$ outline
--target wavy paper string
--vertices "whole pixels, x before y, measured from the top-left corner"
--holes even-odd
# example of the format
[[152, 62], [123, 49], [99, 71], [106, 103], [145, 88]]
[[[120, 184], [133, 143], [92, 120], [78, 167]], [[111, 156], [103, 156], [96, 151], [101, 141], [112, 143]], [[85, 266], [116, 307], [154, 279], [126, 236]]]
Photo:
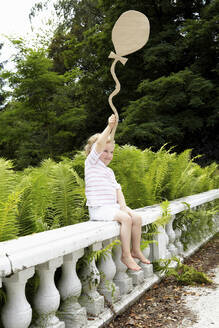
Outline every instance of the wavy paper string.
[[113, 52], [111, 52], [108, 58], [113, 58], [114, 60], [111, 66], [111, 68], [110, 70], [113, 78], [116, 84], [114, 91], [111, 93], [108, 99], [109, 104], [115, 115], [117, 120], [117, 124], [114, 127], [111, 133], [111, 139], [113, 140], [114, 138], [116, 129], [118, 124], [119, 118], [118, 112], [112, 101], [112, 98], [119, 93], [120, 89], [120, 83], [115, 73], [115, 67], [117, 62], [119, 61], [124, 65], [125, 65], [128, 59], [124, 57], [122, 57], [118, 55]]

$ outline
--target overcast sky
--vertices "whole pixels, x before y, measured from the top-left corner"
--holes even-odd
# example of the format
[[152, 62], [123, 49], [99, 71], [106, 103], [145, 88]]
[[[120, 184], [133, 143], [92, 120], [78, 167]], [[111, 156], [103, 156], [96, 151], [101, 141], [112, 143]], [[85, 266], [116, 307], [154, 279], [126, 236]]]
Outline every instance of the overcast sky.
[[4, 60], [8, 60], [15, 50], [8, 42], [4, 35], [12, 36], [13, 38], [17, 38], [21, 37], [31, 39], [40, 29], [45, 23], [46, 19], [50, 16], [50, 12], [46, 12], [46, 16], [41, 14], [38, 18], [33, 18], [33, 32], [31, 29], [31, 25], [29, 20], [29, 16], [32, 6], [39, 1], [35, 0], [0, 0], [0, 42], [5, 44], [3, 48], [2, 47], [1, 53], [0, 62]]

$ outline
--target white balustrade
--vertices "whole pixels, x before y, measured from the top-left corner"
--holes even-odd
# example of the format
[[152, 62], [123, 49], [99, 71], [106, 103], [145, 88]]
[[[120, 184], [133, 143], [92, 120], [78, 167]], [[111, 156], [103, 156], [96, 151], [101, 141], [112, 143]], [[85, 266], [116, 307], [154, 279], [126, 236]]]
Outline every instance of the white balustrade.
[[72, 253], [64, 256], [63, 260], [62, 273], [60, 281], [59, 279], [58, 288], [60, 294], [62, 302], [58, 313], [58, 317], [65, 322], [65, 327], [70, 328], [72, 327], [77, 328], [86, 327], [87, 323], [87, 316], [86, 309], [78, 303], [78, 298], [81, 294], [81, 282], [77, 275], [76, 269], [76, 265], [79, 258], [81, 258], [84, 254], [84, 250], [82, 249]]
[[114, 278], [114, 280], [115, 284], [119, 287], [121, 296], [122, 295], [127, 294], [130, 292], [131, 292], [133, 286], [132, 283], [132, 278], [128, 276], [127, 272], [126, 274], [127, 269], [126, 265], [121, 261], [121, 257], [122, 253], [121, 245], [116, 245], [113, 252], [113, 259], [115, 263], [116, 267], [116, 274]]
[[[81, 276], [82, 286], [82, 294], [79, 299], [81, 305], [85, 307], [86, 307], [88, 314], [90, 314], [96, 316], [103, 312], [104, 308], [104, 297], [99, 294], [97, 290], [97, 288], [100, 282], [100, 274], [96, 266], [95, 259], [93, 258], [92, 260], [88, 262], [84, 268], [83, 268]], [[89, 248], [94, 252], [100, 250], [102, 246], [101, 243], [95, 243]]]
[[[143, 283], [144, 279], [144, 271], [142, 270], [138, 271], [134, 271], [129, 269], [127, 271], [128, 276], [132, 278], [132, 282], [133, 286], [139, 285]], [[139, 264], [140, 262], [140, 261], [135, 259], [136, 263]]]
[[[144, 273], [144, 279], [146, 280], [152, 277], [153, 275], [153, 265], [151, 264], [145, 264], [141, 262], [139, 263], [138, 263], [141, 267]], [[142, 251], [142, 252], [146, 259], [150, 259], [151, 258], [150, 262], [152, 259], [150, 255], [151, 251], [150, 245], [147, 246], [149, 247], [144, 248]]]
[[[72, 327], [79, 328], [96, 328], [100, 327], [114, 316], [114, 312], [118, 313], [136, 300], [153, 284], [159, 281], [159, 276], [154, 273], [152, 264], [145, 264], [139, 263], [143, 270], [136, 273], [130, 272], [121, 261], [121, 245], [117, 245], [113, 250], [113, 256], [106, 254], [97, 267], [94, 259], [84, 267], [79, 278], [76, 268], [77, 261], [83, 256], [85, 249], [89, 248], [93, 251], [97, 251], [108, 245], [112, 240], [119, 238], [120, 228], [118, 222], [87, 222], [19, 238], [15, 240], [0, 243], [0, 289], [3, 284], [6, 291], [7, 299], [6, 303], [0, 311], [3, 328], [33, 328], [68, 328]], [[219, 189], [171, 201], [169, 206], [172, 219], [165, 227], [160, 226], [158, 234], [153, 237], [158, 242], [149, 245], [143, 252], [150, 261], [168, 258], [174, 255], [187, 256], [183, 250], [182, 241], [182, 233], [186, 232], [186, 227], [173, 229], [173, 221], [175, 215], [187, 209], [183, 202], [189, 203], [191, 209], [219, 198]], [[161, 215], [162, 211], [160, 205], [155, 205], [135, 210], [142, 218], [142, 225], [146, 226], [152, 223]], [[31, 301], [33, 309], [26, 299], [25, 288], [29, 278], [33, 276], [35, 271], [39, 274], [39, 287]], [[56, 274], [57, 288], [54, 279], [56, 269], [61, 266], [60, 275]], [[215, 216], [215, 227], [218, 227], [219, 216]], [[39, 316], [33, 321], [32, 316], [33, 312]], [[104, 308], [104, 296], [107, 301]], [[108, 308], [108, 302], [113, 304]]]
[[[116, 273], [116, 266], [112, 258], [112, 256], [111, 252], [108, 252], [102, 257], [100, 262], [98, 266], [98, 269], [100, 273], [100, 283], [98, 287], [99, 292], [104, 295], [107, 301], [111, 303], [114, 303], [120, 299], [120, 291], [113, 281], [114, 277]], [[103, 246], [104, 248], [108, 246], [113, 240], [114, 239], [110, 239], [103, 242]]]
[[177, 253], [176, 255], [178, 254], [180, 257], [183, 252], [183, 245], [180, 240], [182, 233], [182, 231], [180, 229], [176, 228], [175, 230], [175, 234], [176, 238], [175, 241], [175, 245], [177, 249]]
[[171, 257], [171, 253], [168, 251], [167, 247], [169, 240], [168, 234], [167, 236], [164, 226], [159, 226], [158, 229], [158, 233], [154, 235], [154, 240], [157, 242], [152, 245], [153, 247], [153, 259], [156, 261], [160, 259], [166, 259]]
[[169, 242], [167, 246], [168, 251], [170, 252], [171, 256], [176, 256], [177, 254], [177, 249], [174, 244], [175, 238], [176, 238], [175, 233], [172, 226], [173, 222], [175, 218], [175, 216], [172, 216], [170, 220], [166, 225], [166, 232], [169, 238]]
[[54, 278], [54, 274], [56, 269], [62, 265], [63, 261], [61, 257], [59, 257], [37, 266], [36, 265], [36, 270], [39, 275], [40, 279], [40, 284], [36, 294], [34, 298], [34, 306], [38, 316], [37, 322], [32, 325], [32, 328], [42, 328], [40, 327], [49, 328], [64, 328], [65, 326], [64, 322], [60, 321], [56, 315], [56, 310], [57, 312], [60, 302], [60, 295], [55, 285]]
[[19, 272], [18, 272], [7, 278], [3, 278], [3, 282], [6, 288], [7, 294], [7, 301], [2, 310], [2, 321], [5, 328], [28, 328], [32, 318], [32, 310], [29, 303], [27, 301], [25, 294], [25, 288], [27, 280], [34, 275], [34, 268], [32, 267]]

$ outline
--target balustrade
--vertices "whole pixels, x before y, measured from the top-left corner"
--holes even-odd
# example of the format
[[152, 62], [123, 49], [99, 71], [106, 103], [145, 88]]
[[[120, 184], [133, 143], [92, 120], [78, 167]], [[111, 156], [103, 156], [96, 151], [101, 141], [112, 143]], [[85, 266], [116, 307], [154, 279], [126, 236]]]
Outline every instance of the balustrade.
[[[113, 317], [114, 313], [121, 311], [138, 298], [154, 283], [159, 281], [159, 276], [154, 273], [152, 264], [138, 263], [143, 269], [139, 272], [131, 272], [121, 261], [121, 245], [116, 245], [112, 253], [107, 253], [101, 259], [97, 266], [94, 258], [86, 262], [79, 274], [76, 269], [78, 260], [82, 258], [87, 249], [93, 252], [100, 250], [108, 245], [114, 240], [119, 238], [120, 228], [118, 222], [86, 222], [81, 224], [20, 238], [16, 240], [0, 243], [0, 288], [3, 284], [6, 294], [6, 302], [0, 312], [3, 328], [71, 328], [100, 327], [106, 321]], [[171, 219], [165, 227], [159, 226], [159, 233], [152, 238], [158, 242], [151, 244], [143, 251], [144, 255], [152, 261], [176, 256], [183, 256], [182, 233], [187, 227], [173, 229], [175, 219], [177, 214], [186, 209], [184, 202], [190, 203], [191, 208], [213, 201], [219, 197], [219, 190], [214, 190], [201, 194], [187, 197], [170, 202]], [[156, 220], [161, 215], [161, 209], [158, 205], [135, 210], [142, 216], [143, 225], [146, 226]], [[27, 301], [25, 292], [28, 281], [36, 272], [39, 277], [39, 286], [30, 304]], [[54, 276], [58, 267], [59, 272]], [[34, 319], [31, 317], [34, 311]]]
[[25, 288], [27, 280], [34, 275], [34, 268], [32, 267], [16, 273], [7, 278], [3, 278], [3, 282], [5, 286], [7, 293], [7, 301], [5, 305], [2, 310], [2, 321], [5, 328], [28, 328], [31, 321], [32, 315], [32, 310], [29, 303], [27, 301], [25, 293]]
[[62, 302], [58, 313], [58, 317], [65, 322], [65, 327], [68, 328], [74, 327], [75, 328], [80, 328], [86, 326], [87, 322], [87, 316], [86, 309], [79, 304], [78, 299], [81, 294], [81, 282], [77, 275], [76, 269], [76, 265], [79, 258], [80, 258], [84, 255], [84, 251], [85, 250], [81, 249], [75, 252], [64, 256], [63, 260], [62, 273], [61, 278], [58, 284], [58, 290], [59, 290]]
[[[100, 283], [98, 288], [101, 294], [103, 294], [107, 301], [111, 303], [114, 303], [120, 299], [120, 291], [118, 285], [117, 287], [113, 281], [113, 280], [116, 273], [116, 266], [112, 258], [112, 256], [111, 252], [107, 252], [101, 259], [101, 260], [98, 266], [98, 269], [100, 273]], [[110, 239], [103, 242], [103, 246], [104, 248], [110, 244], [113, 240], [114, 239]]]
[[172, 256], [176, 256], [177, 254], [177, 249], [175, 245], [174, 246], [174, 242], [176, 237], [175, 231], [173, 229], [172, 225], [175, 218], [175, 216], [172, 216], [169, 222], [169, 223], [166, 224], [166, 232], [169, 238], [169, 243], [167, 244], [167, 248], [172, 258]]
[[[84, 267], [81, 275], [82, 283], [82, 294], [80, 297], [80, 303], [84, 306], [86, 307], [88, 313], [92, 315], [96, 316], [102, 312], [103, 312], [104, 308], [104, 297], [99, 294], [97, 290], [97, 288], [100, 282], [100, 274], [96, 266], [95, 259], [93, 258], [87, 262], [85, 267]], [[101, 243], [95, 243], [89, 248], [94, 252], [100, 250], [102, 246]]]
[[65, 326], [64, 322], [60, 321], [56, 315], [56, 310], [57, 312], [60, 302], [60, 295], [55, 285], [54, 278], [55, 270], [62, 265], [63, 261], [62, 257], [59, 257], [44, 263], [36, 266], [36, 271], [38, 272], [40, 279], [40, 284], [36, 294], [34, 298], [34, 307], [38, 315], [38, 319], [37, 319], [35, 324], [30, 327], [33, 328], [39, 328], [43, 327], [48, 328], [52, 327], [57, 328], [64, 328]]

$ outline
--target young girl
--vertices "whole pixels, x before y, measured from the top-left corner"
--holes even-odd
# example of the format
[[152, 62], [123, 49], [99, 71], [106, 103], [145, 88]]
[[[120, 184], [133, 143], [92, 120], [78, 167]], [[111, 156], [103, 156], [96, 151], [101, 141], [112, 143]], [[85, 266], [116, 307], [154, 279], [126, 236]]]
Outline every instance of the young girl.
[[[115, 115], [111, 115], [108, 120], [108, 124], [104, 131], [100, 134], [96, 134], [89, 138], [88, 143], [85, 148], [85, 150], [87, 157], [85, 163], [85, 190], [87, 201], [87, 205], [89, 209], [90, 220], [103, 221], [110, 221], [115, 220], [121, 224], [120, 234], [122, 250], [122, 256], [121, 261], [130, 269], [136, 271], [142, 270], [141, 268], [134, 260], [135, 257], [145, 264], [149, 264], [151, 262], [145, 258], [140, 249], [141, 229], [142, 221], [141, 217], [129, 208], [126, 205], [125, 199], [120, 185], [117, 182], [113, 170], [107, 167], [113, 158], [114, 144], [110, 137], [112, 130], [117, 126], [117, 120]], [[132, 248], [130, 251], [130, 243], [132, 243]]]

